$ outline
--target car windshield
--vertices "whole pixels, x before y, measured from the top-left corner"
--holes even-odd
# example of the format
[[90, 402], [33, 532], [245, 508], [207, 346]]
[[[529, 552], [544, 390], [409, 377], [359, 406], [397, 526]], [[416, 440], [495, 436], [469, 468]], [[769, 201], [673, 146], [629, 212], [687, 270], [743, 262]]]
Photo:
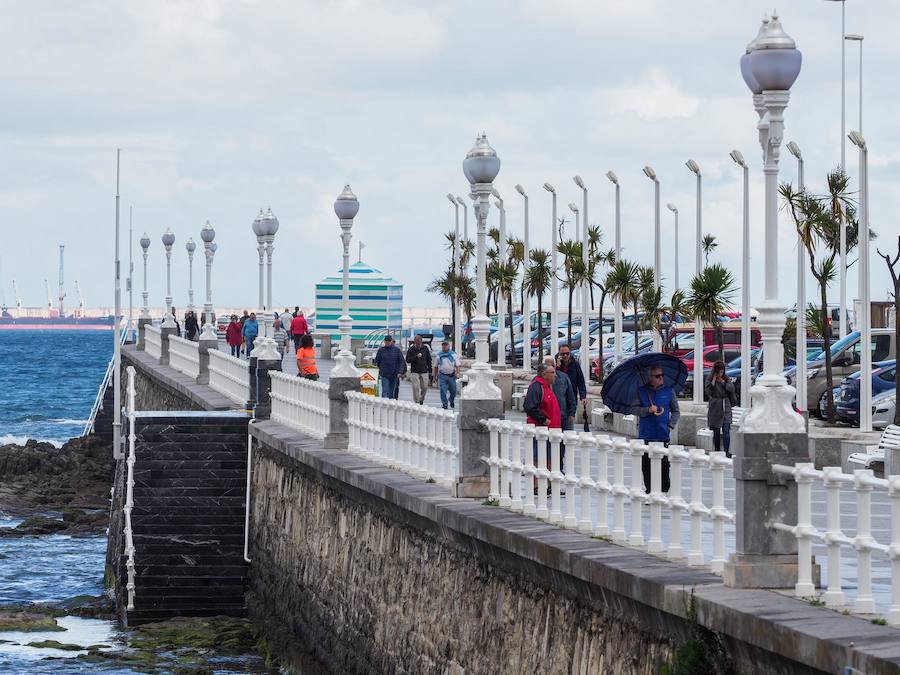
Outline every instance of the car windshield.
[[[831, 345], [830, 351], [832, 357], [836, 356], [847, 347], [855, 343], [859, 337], [859, 333], [854, 331]], [[822, 359], [824, 354], [824, 349], [820, 349], [807, 357], [807, 362]]]

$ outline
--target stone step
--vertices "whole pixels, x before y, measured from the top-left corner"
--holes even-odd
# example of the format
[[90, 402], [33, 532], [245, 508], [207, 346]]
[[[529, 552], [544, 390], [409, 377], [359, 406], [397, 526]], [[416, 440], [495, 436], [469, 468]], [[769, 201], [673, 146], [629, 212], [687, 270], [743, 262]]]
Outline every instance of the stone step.
[[165, 477], [157, 478], [149, 476], [145, 479], [135, 477], [135, 484], [134, 489], [146, 490], [151, 489], [155, 491], [168, 489], [173, 490], [209, 490], [208, 495], [214, 495], [231, 496], [230, 490], [245, 492], [246, 486], [246, 476], [237, 471], [234, 476], [217, 478], [197, 476], [193, 477]]
[[[249, 571], [248, 565], [241, 560], [241, 564], [237, 564], [238, 560], [224, 559], [214, 556], [194, 556], [197, 560], [196, 564], [192, 565], [176, 560], [176, 556], [144, 556], [136, 555], [135, 566], [135, 575], [141, 577], [170, 576], [174, 577], [195, 578], [203, 577], [216, 578], [247, 578]], [[156, 562], [150, 562], [149, 558]]]
[[233, 526], [243, 531], [244, 525], [244, 513], [229, 514], [185, 515], [176, 510], [167, 512], [147, 513], [136, 514], [132, 511], [132, 525], [135, 529], [141, 526], [153, 525], [166, 526], [170, 525], [177, 526], [189, 526], [194, 525], [199, 528], [211, 525], [224, 525]]
[[142, 444], [153, 443], [173, 443], [186, 444], [194, 442], [222, 442], [232, 444], [242, 444], [246, 449], [247, 439], [245, 427], [223, 433], [215, 428], [168, 428], [164, 430], [144, 427], [139, 429], [136, 425], [135, 433], [137, 442]]
[[221, 451], [217, 450], [203, 451], [194, 451], [189, 448], [174, 450], [161, 450], [154, 447], [149, 449], [143, 449], [135, 453], [137, 468], [149, 461], [160, 461], [181, 460], [194, 461], [205, 460], [238, 461], [246, 462], [247, 449]]
[[134, 506], [132, 510], [132, 519], [139, 517], [157, 515], [182, 516], [186, 518], [207, 516], [238, 517], [243, 521], [245, 510], [243, 499], [231, 506], [221, 503], [221, 499], [206, 506], [174, 506], [167, 504], [163, 501], [156, 506], [144, 504]]
[[141, 590], [138, 586], [135, 590], [135, 597], [134, 604], [136, 609], [143, 610], [162, 608], [213, 608], [217, 606], [232, 606], [243, 602], [243, 593], [227, 594], [215, 594], [214, 592], [188, 595], [181, 594], [178, 589], [168, 589], [167, 593], [153, 595], [149, 593], [142, 595]]
[[146, 523], [133, 524], [133, 534], [151, 537], [172, 537], [180, 539], [187, 537], [192, 537], [196, 540], [207, 538], [209, 539], [225, 537], [240, 537], [242, 542], [244, 532], [243, 523], [237, 524], [195, 524]]
[[216, 577], [208, 578], [196, 577], [182, 578], [159, 576], [152, 577], [136, 577], [136, 587], [145, 598], [164, 595], [180, 595], [196, 597], [210, 595], [242, 597], [246, 589], [248, 577]]
[[185, 507], [208, 508], [218, 505], [243, 508], [245, 504], [246, 484], [243, 489], [231, 488], [226, 492], [219, 490], [205, 488], [201, 491], [191, 492], [189, 488], [162, 488], [134, 487], [134, 508], [158, 509], [163, 508], [181, 509]]
[[209, 482], [223, 480], [236, 480], [241, 479], [246, 482], [246, 467], [232, 468], [181, 468], [177, 467], [152, 469], [148, 467], [139, 469], [137, 464], [133, 475], [135, 483], [157, 482], [163, 480], [195, 481], [194, 485], [199, 481], [205, 481]]
[[205, 617], [218, 616], [241, 617], [246, 616], [246, 608], [243, 603], [237, 603], [230, 605], [224, 605], [209, 607], [198, 606], [194, 607], [139, 609], [135, 609], [127, 612], [126, 620], [128, 625], [135, 626], [147, 623], [161, 621], [176, 617]]
[[[183, 552], [156, 554], [150, 554], [144, 551], [136, 551], [135, 562], [137, 566], [163, 568], [168, 567], [188, 570], [204, 570], [214, 568], [224, 570], [233, 569], [244, 569], [247, 565], [243, 560], [243, 546], [235, 558], [224, 558], [219, 555], [207, 555], [191, 552]], [[124, 561], [124, 552], [121, 557]]]

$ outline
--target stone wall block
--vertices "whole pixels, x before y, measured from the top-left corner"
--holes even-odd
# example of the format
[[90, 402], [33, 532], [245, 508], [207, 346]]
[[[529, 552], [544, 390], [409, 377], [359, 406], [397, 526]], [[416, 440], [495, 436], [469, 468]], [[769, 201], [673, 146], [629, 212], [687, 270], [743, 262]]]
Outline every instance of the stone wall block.
[[343, 449], [348, 447], [348, 433], [347, 418], [349, 413], [346, 393], [350, 391], [358, 392], [361, 388], [359, 377], [332, 377], [329, 382], [329, 431], [324, 441], [325, 447], [331, 449]]
[[489, 434], [480, 421], [484, 419], [504, 418], [504, 402], [500, 399], [484, 400], [463, 398], [458, 400], [459, 467], [456, 488], [456, 497], [486, 498], [489, 493], [489, 469], [481, 458], [489, 456], [490, 450]]

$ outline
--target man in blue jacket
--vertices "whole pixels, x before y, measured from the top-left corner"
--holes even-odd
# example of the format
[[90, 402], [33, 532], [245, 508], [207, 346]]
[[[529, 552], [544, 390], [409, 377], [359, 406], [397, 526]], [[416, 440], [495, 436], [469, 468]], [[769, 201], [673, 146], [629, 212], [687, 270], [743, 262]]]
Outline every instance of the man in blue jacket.
[[254, 347], [254, 343], [258, 335], [259, 328], [255, 312], [249, 314], [249, 316], [243, 323], [242, 333], [245, 341], [245, 353], [249, 359], [250, 354]]
[[[570, 344], [565, 344], [560, 347], [556, 360], [556, 369], [558, 373], [564, 373], [570, 381], [576, 395], [576, 409], [578, 401], [584, 401], [587, 396], [587, 387], [585, 377], [579, 362], [572, 358]], [[588, 416], [585, 414], [585, 422]]]
[[[680, 410], [677, 397], [671, 386], [666, 386], [662, 368], [653, 366], [648, 369], [646, 383], [638, 389], [640, 404], [629, 411], [639, 417], [639, 436], [647, 445], [651, 442], [660, 442], [668, 446], [671, 430], [675, 428], [680, 416]], [[642, 468], [645, 490], [649, 494], [651, 490], [650, 461], [649, 455], [645, 453], [642, 458]], [[662, 492], [668, 492], [670, 487], [669, 462], [667, 458], [662, 458]]]
[[385, 335], [383, 346], [378, 349], [373, 363], [378, 366], [381, 389], [381, 397], [397, 399], [399, 394], [399, 380], [406, 372], [406, 365], [403, 354], [395, 344], [392, 335]]

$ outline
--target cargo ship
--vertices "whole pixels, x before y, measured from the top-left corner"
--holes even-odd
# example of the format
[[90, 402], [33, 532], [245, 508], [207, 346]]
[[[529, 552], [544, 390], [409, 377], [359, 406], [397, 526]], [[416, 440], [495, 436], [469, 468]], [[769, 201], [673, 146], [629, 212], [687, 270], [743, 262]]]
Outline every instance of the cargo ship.
[[46, 316], [42, 317], [22, 316], [17, 317], [10, 313], [5, 305], [0, 310], [0, 330], [110, 330], [113, 326], [113, 316], [87, 317], [74, 315], [64, 316]]

